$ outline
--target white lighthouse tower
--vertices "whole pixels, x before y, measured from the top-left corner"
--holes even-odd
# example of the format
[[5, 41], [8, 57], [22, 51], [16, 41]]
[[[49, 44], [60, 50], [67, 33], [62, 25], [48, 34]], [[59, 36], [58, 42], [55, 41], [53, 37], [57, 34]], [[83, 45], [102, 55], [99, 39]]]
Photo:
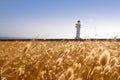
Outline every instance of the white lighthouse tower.
[[75, 39], [80, 39], [80, 29], [81, 27], [80, 20], [78, 20], [76, 26], [75, 25], [76, 29], [76, 35]]

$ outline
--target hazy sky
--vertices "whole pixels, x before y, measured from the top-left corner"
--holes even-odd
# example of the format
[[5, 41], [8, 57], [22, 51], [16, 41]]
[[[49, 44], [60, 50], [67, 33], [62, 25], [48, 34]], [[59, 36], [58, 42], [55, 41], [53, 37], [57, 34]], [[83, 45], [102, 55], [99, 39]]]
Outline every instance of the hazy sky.
[[111, 38], [118, 35], [119, 38], [120, 36], [120, 0], [0, 0], [0, 36], [9, 37], [26, 37], [37, 38], [75, 38], [76, 30], [75, 25], [78, 19], [79, 20], [81, 21], [81, 38]]

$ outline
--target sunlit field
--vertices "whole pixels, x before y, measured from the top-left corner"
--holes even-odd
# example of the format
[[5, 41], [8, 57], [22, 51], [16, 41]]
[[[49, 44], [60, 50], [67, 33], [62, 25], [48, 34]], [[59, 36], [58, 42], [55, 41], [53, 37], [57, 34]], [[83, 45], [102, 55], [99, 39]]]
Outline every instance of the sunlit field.
[[0, 80], [120, 80], [120, 42], [116, 41], [0, 41]]

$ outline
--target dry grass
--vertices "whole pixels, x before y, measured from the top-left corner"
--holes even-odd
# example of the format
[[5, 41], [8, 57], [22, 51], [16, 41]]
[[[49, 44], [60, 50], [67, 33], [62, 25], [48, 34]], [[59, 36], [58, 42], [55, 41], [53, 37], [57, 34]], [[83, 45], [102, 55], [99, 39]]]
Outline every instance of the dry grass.
[[12, 42], [7, 41], [3, 42], [0, 42], [0, 80], [120, 80], [120, 42], [114, 41], [86, 41], [82, 42], [78, 41], [74, 42], [74, 41], [48, 41], [16, 41]]

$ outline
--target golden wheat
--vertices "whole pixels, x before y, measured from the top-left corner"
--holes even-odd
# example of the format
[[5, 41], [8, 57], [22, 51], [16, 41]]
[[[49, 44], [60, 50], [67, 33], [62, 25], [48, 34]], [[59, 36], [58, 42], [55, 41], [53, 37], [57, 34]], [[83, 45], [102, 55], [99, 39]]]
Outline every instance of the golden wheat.
[[6, 41], [1, 41], [0, 44], [0, 80], [120, 80], [120, 52], [119, 54], [120, 48], [120, 42], [116, 41], [88, 41], [90, 40], [82, 42], [83, 41], [12, 41], [14, 42]]
[[101, 65], [106, 66], [104, 65], [109, 64], [110, 56], [110, 52], [107, 50], [105, 50], [100, 56], [100, 57], [99, 61]]

